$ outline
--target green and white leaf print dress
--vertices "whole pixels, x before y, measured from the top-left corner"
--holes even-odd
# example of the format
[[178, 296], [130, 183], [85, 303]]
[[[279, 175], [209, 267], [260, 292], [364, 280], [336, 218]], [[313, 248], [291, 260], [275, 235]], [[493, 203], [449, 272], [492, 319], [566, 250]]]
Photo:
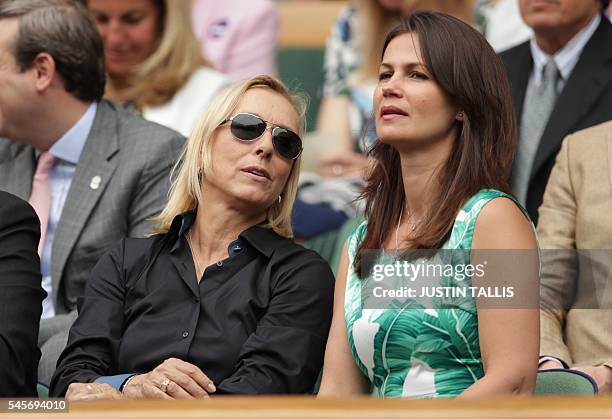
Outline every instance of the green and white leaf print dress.
[[[484, 375], [478, 335], [478, 323], [475, 300], [469, 296], [451, 308], [426, 308], [413, 301], [392, 309], [376, 308], [363, 308], [362, 289], [372, 277], [360, 279], [354, 271], [352, 265], [359, 244], [365, 236], [367, 225], [365, 220], [348, 238], [348, 253], [350, 262], [345, 295], [345, 316], [349, 345], [356, 363], [372, 384], [372, 394], [381, 397], [435, 398], [456, 396]], [[467, 251], [461, 253], [469, 256], [476, 219], [481, 209], [491, 200], [498, 197], [513, 198], [499, 191], [489, 189], [480, 191], [469, 199], [459, 212], [455, 220], [450, 237], [441, 249], [462, 249]], [[472, 281], [468, 279], [461, 285], [453, 282], [452, 286], [470, 286]]]

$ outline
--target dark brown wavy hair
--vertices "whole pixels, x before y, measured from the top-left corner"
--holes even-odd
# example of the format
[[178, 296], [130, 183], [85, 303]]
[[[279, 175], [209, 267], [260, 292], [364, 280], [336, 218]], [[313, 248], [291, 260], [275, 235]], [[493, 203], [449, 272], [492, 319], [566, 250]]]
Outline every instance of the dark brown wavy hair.
[[[424, 64], [437, 84], [464, 115], [463, 121], [457, 121], [457, 137], [447, 160], [434, 180], [437, 194], [415, 233], [413, 244], [416, 249], [433, 249], [441, 247], [450, 235], [456, 214], [467, 199], [482, 189], [489, 188], [509, 192], [508, 178], [517, 145], [517, 129], [510, 87], [502, 62], [482, 35], [463, 21], [439, 12], [424, 11], [413, 13], [392, 30], [385, 39], [382, 56], [391, 41], [400, 34], [411, 33], [417, 35]], [[363, 278], [370, 269], [360, 269], [366, 250], [381, 249], [389, 233], [398, 222], [405, 200], [399, 154], [394, 147], [377, 140], [369, 153], [374, 162], [361, 198], [366, 200], [365, 215], [368, 221], [367, 232], [357, 251], [353, 264], [354, 270]]]

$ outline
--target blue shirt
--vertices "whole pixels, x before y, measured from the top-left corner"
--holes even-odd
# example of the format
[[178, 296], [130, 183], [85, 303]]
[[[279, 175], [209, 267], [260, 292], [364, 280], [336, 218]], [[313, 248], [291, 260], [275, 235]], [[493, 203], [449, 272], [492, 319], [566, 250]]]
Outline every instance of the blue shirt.
[[55, 313], [53, 298], [51, 274], [52, 264], [52, 247], [54, 235], [61, 215], [80, 156], [93, 125], [97, 109], [97, 103], [92, 103], [76, 124], [72, 127], [49, 149], [49, 153], [57, 158], [50, 172], [51, 190], [51, 205], [46, 233], [41, 258], [42, 286], [48, 295], [43, 302], [43, 309], [42, 318], [54, 317]]

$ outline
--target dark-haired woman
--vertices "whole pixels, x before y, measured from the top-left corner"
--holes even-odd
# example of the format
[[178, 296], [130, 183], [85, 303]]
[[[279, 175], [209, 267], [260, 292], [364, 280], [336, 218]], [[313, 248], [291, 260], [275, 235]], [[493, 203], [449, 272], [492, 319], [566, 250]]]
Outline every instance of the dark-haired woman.
[[[482, 36], [466, 24], [450, 16], [432, 12], [418, 12], [390, 32], [386, 39], [374, 101], [377, 141], [370, 154], [375, 163], [370, 172], [365, 192], [367, 220], [350, 235], [339, 267], [333, 320], [327, 345], [320, 396], [339, 396], [368, 392], [381, 397], [413, 397], [426, 398], [532, 393], [537, 369], [539, 330], [537, 300], [539, 271], [536, 239], [531, 222], [508, 191], [507, 178], [516, 145], [516, 129], [509, 87], [501, 62]], [[393, 268], [398, 255], [406, 255], [410, 249], [442, 249], [453, 254], [452, 268], [480, 263], [485, 250], [510, 254], [510, 249], [521, 249], [523, 256], [519, 278], [514, 278], [505, 258], [494, 264], [497, 270], [485, 270], [484, 276], [464, 279], [445, 274], [422, 283], [406, 281], [418, 294], [428, 292], [424, 285], [448, 292], [458, 298], [381, 298], [381, 271], [395, 282], [402, 273], [373, 270], [380, 266]], [[528, 286], [521, 292], [521, 300], [497, 307], [492, 295], [471, 294], [472, 288], [479, 290], [502, 279]], [[463, 299], [457, 290], [468, 291]]]

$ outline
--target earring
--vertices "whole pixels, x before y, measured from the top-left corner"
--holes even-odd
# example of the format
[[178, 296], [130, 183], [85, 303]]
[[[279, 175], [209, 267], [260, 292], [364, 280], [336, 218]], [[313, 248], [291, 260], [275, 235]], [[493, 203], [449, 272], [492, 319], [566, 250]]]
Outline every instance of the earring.
[[456, 117], [457, 120], [462, 121], [464, 117], [464, 116], [463, 112], [459, 112]]
[[278, 197], [278, 204], [280, 205], [282, 201], [282, 198], [280, 194]]

